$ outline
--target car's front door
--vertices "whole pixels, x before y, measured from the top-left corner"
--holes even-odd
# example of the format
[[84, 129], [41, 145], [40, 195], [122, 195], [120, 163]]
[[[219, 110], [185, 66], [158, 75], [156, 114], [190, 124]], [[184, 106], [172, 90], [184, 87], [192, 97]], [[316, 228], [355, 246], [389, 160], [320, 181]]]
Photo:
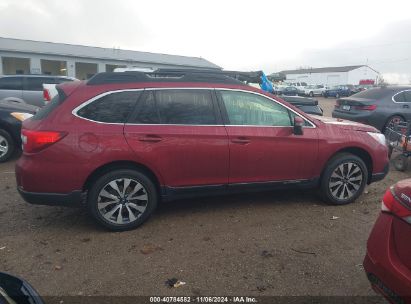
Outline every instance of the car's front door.
[[306, 125], [303, 129], [303, 135], [294, 135], [293, 130], [294, 116], [298, 114], [279, 103], [261, 94], [244, 91], [232, 90], [217, 90], [219, 101], [229, 138], [230, 158], [230, 169], [229, 180], [230, 184], [278, 181], [292, 181], [309, 179], [313, 178], [313, 170], [316, 163], [318, 152], [318, 136], [316, 126], [306, 119]]
[[225, 127], [222, 123], [213, 89], [156, 89], [154, 90], [146, 90], [138, 102], [136, 111], [126, 125], [124, 130], [127, 141], [135, 153], [136, 161], [147, 165], [161, 175], [166, 185], [173, 188], [210, 185], [226, 185], [228, 181], [228, 169], [229, 161], [228, 138]]

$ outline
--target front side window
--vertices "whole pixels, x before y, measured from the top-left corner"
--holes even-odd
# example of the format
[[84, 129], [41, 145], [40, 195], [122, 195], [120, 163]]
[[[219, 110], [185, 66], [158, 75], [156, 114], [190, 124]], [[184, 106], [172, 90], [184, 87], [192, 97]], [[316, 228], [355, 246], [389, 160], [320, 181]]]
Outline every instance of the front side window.
[[291, 117], [288, 109], [281, 105], [269, 99], [262, 96], [250, 93], [234, 91], [220, 91], [221, 95], [227, 114], [230, 125], [244, 125], [267, 126], [292, 126]]
[[20, 77], [2, 77], [4, 78], [0, 78], [0, 90], [22, 90], [23, 88], [22, 78]]
[[197, 125], [212, 125], [217, 123], [213, 105], [211, 92], [208, 90], [177, 90], [172, 89], [170, 90], [161, 90], [155, 91], [155, 100], [159, 116], [162, 124], [174, 124]]
[[80, 109], [76, 114], [81, 117], [95, 121], [101, 122], [112, 123], [125, 123], [128, 117], [133, 110], [141, 91], [126, 91], [124, 92], [115, 92], [101, 97]]

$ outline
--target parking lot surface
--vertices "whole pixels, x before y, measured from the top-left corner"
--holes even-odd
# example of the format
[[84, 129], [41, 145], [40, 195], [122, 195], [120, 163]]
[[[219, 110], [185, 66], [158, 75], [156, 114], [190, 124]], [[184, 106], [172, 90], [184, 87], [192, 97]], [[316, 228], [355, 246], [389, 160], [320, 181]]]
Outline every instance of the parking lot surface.
[[[381, 197], [388, 186], [401, 179], [408, 177], [409, 172], [401, 173], [392, 169], [386, 179], [369, 186], [361, 197], [353, 204], [338, 207], [325, 205], [314, 192], [294, 191], [284, 191], [186, 200], [162, 204], [154, 216], [145, 224], [136, 230], [122, 233], [107, 232], [95, 224], [84, 210], [30, 205], [22, 201], [16, 190], [13, 161], [0, 165], [0, 270], [17, 275], [28, 280], [44, 296], [83, 295], [248, 295], [256, 296], [275, 295], [350, 295], [375, 295], [369, 285], [362, 267], [368, 235], [380, 210]], [[168, 288], [164, 282], [172, 277], [187, 283], [179, 288]], [[328, 117], [334, 104], [334, 99], [319, 99]]]

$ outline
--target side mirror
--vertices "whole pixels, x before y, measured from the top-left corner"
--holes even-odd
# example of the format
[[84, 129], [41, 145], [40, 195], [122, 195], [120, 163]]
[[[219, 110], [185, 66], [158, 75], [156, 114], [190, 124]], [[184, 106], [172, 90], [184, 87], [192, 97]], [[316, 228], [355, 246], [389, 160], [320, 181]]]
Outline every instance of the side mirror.
[[303, 127], [305, 123], [303, 119], [301, 117], [297, 116], [295, 116], [294, 119], [294, 126], [293, 133], [296, 135], [303, 135]]
[[11, 304], [17, 303], [28, 304], [45, 304], [41, 298], [36, 291], [32, 288], [30, 284], [23, 280], [11, 275], [4, 273], [0, 273], [0, 303]]

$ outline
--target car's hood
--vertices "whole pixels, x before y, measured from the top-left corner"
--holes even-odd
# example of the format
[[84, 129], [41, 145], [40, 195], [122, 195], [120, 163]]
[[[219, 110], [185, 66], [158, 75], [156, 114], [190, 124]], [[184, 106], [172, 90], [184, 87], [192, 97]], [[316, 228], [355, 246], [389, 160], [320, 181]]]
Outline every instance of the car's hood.
[[360, 123], [347, 120], [333, 118], [327, 117], [312, 116], [310, 115], [313, 119], [321, 122], [327, 125], [331, 125], [339, 127], [347, 130], [351, 130], [369, 132], [379, 132], [377, 129], [371, 126]]

